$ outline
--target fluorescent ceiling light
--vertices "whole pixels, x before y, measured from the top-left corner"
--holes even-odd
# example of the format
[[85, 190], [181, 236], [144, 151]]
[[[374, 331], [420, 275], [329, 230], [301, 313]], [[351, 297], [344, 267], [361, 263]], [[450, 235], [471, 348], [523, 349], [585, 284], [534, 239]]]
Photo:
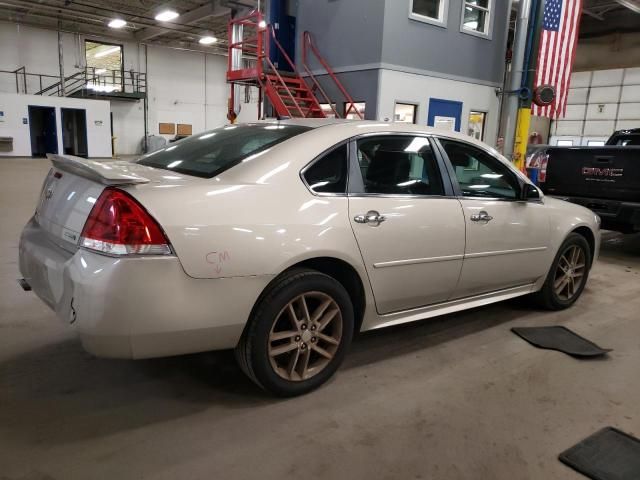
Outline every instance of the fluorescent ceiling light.
[[122, 19], [116, 18], [107, 23], [110, 28], [118, 29], [123, 27], [127, 25], [127, 22]]
[[100, 68], [95, 70], [95, 74], [102, 74], [106, 72], [106, 69], [104, 68]]
[[199, 43], [205, 45], [210, 45], [217, 42], [217, 38], [212, 36], [205, 36], [201, 38], [200, 37]]
[[106, 49], [96, 53], [93, 58], [100, 58], [119, 51], [121, 47], [117, 46], [114, 46], [114, 47]]
[[156, 15], [155, 18], [158, 21], [164, 22], [173, 20], [179, 16], [180, 15], [176, 12], [172, 10], [164, 10]]

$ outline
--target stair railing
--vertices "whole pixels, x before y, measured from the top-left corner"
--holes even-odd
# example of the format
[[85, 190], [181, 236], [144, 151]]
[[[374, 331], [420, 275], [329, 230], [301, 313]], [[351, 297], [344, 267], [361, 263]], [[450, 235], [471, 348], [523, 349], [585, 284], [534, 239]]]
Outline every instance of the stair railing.
[[[61, 88], [61, 82], [59, 81], [35, 93], [35, 95], [44, 95], [46, 94], [50, 96], [61, 96], [62, 91]], [[85, 70], [81, 70], [65, 78], [65, 87], [67, 83], [73, 84], [78, 78], [82, 79], [86, 81], [86, 74]], [[51, 92], [53, 93], [46, 93]]]
[[308, 63], [308, 50], [311, 50], [316, 59], [326, 71], [346, 100], [348, 105], [345, 111], [345, 117], [352, 111], [362, 120], [363, 116], [356, 106], [352, 98], [339, 80], [332, 68], [330, 67], [313, 42], [310, 32], [305, 31], [303, 35], [303, 42], [302, 63], [306, 72], [314, 84], [327, 100], [332, 109], [338, 117], [336, 110], [326, 94], [313, 74]]
[[[266, 50], [264, 58], [265, 62], [269, 65], [270, 69], [275, 73], [282, 87], [284, 87], [288, 95], [302, 117], [306, 117], [299, 104], [295, 98], [270, 58], [270, 42], [266, 40]], [[276, 37], [274, 29], [272, 25], [268, 25], [266, 28], [271, 38], [276, 46], [288, 63], [294, 73], [299, 77], [296, 67]], [[289, 112], [289, 107], [285, 106]], [[311, 97], [310, 101], [314, 101]]]
[[22, 79], [23, 93], [26, 94], [27, 92], [27, 80], [26, 67], [22, 66], [13, 71], [15, 75], [16, 89], [16, 93], [20, 93], [20, 84], [19, 79], [20, 75], [22, 75]]

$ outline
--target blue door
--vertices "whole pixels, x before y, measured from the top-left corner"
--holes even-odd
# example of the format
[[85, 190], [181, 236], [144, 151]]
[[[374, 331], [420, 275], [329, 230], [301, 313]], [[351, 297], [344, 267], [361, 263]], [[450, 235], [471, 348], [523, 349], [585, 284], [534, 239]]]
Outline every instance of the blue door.
[[427, 126], [436, 126], [436, 121], [440, 128], [448, 129], [448, 125], [452, 125], [455, 131], [460, 132], [461, 128], [461, 119], [463, 103], [456, 101], [432, 98], [429, 99], [428, 116]]

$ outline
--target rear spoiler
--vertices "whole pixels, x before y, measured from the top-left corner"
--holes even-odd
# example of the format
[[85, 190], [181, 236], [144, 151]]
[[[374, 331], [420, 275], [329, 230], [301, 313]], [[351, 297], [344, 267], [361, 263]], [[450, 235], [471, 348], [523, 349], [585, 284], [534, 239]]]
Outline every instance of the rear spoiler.
[[47, 157], [52, 163], [58, 169], [72, 173], [106, 185], [124, 185], [149, 183], [150, 180], [131, 171], [132, 164], [125, 162], [100, 162], [69, 155], [47, 154]]

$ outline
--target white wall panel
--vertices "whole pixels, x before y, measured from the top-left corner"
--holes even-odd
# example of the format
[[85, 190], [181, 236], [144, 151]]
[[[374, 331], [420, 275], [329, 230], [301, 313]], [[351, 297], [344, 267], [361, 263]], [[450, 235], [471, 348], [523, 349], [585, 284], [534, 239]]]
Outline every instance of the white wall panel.
[[610, 87], [592, 87], [590, 91], [589, 99], [589, 103], [618, 103], [620, 96], [620, 86], [614, 86]]
[[607, 104], [589, 104], [587, 108], [586, 117], [587, 120], [615, 120], [617, 115], [618, 103], [609, 103]]
[[624, 80], [624, 85], [639, 85], [640, 83], [640, 68], [628, 68], [625, 73]]
[[615, 121], [611, 120], [610, 121], [606, 120], [586, 120], [584, 127], [584, 136], [610, 136], [615, 128]]
[[592, 76], [591, 83], [591, 87], [604, 86], [616, 86], [621, 85], [625, 69], [612, 69], [610, 70], [604, 70], [594, 71]]
[[566, 110], [565, 116], [564, 116], [563, 120], [582, 120], [585, 118], [586, 104], [577, 104], [575, 105], [567, 105]]
[[637, 120], [618, 120], [616, 124], [616, 130], [622, 130], [629, 129], [638, 128], [639, 121]]
[[571, 88], [585, 87], [589, 87], [591, 80], [592, 72], [574, 72], [571, 76], [570, 84]]
[[640, 84], [636, 85], [626, 85], [622, 87], [621, 102], [640, 102]]
[[[640, 127], [640, 68], [627, 68], [573, 73], [572, 82], [568, 97], [567, 114], [565, 118], [551, 123], [551, 131], [555, 138], [577, 135], [581, 137], [580, 144], [585, 144], [590, 139], [598, 139], [609, 136], [616, 130]], [[583, 103], [587, 103], [586, 108], [581, 108]]]
[[[31, 140], [28, 110], [29, 105], [33, 105], [54, 107], [56, 111], [56, 123], [59, 151], [62, 150], [63, 141], [60, 117], [60, 108], [71, 108], [85, 110], [86, 114], [88, 153], [88, 157], [111, 157], [110, 113], [109, 102], [65, 97], [55, 97], [18, 94], [14, 93], [0, 93], [0, 105], [4, 114], [4, 121], [0, 123], [0, 136], [13, 137], [13, 150], [9, 152], [3, 152], [2, 155], [13, 156], [31, 156]], [[27, 123], [23, 123], [26, 118]]]
[[586, 104], [587, 102], [589, 88], [573, 88], [573, 87], [569, 89], [567, 97], [567, 105], [576, 104]]
[[555, 135], [560, 136], [581, 136], [584, 122], [582, 121], [574, 121], [558, 120], [555, 124], [556, 128], [555, 131]]
[[623, 120], [637, 120], [640, 129], [640, 103], [621, 103], [618, 114], [618, 119]]

